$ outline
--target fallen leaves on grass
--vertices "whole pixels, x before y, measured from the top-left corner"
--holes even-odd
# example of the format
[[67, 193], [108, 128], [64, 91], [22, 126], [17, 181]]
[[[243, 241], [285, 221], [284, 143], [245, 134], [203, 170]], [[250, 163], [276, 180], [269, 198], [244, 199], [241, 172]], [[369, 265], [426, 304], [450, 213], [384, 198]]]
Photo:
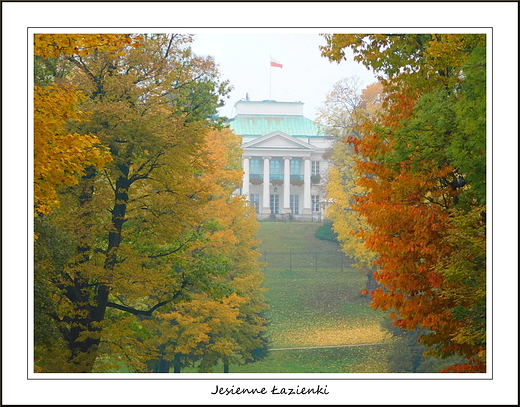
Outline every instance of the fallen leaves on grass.
[[300, 327], [291, 330], [285, 329], [278, 333], [277, 337], [276, 346], [283, 347], [314, 346], [323, 346], [346, 345], [376, 343], [387, 342], [391, 339], [389, 335], [380, 325], [369, 325], [365, 326], [350, 326], [322, 327], [316, 330], [316, 326]]

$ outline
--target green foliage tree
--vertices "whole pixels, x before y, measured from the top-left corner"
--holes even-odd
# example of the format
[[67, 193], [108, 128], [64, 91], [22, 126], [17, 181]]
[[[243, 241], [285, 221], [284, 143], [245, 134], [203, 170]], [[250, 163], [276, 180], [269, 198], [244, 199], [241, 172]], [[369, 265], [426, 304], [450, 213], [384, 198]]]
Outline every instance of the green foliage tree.
[[419, 342], [419, 338], [428, 332], [420, 328], [409, 331], [398, 327], [392, 324], [392, 320], [388, 318], [382, 321], [382, 326], [393, 336], [393, 342], [391, 346], [391, 352], [389, 353], [387, 367], [389, 373], [436, 373], [443, 369], [455, 364], [466, 363], [463, 357], [452, 356], [446, 359], [442, 359], [426, 356], [427, 347]]

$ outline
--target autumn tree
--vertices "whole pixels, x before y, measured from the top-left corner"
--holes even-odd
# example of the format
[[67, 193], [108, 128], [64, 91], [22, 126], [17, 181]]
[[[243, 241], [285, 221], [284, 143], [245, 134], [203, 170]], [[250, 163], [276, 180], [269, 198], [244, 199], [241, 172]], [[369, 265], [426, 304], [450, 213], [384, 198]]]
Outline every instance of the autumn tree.
[[[139, 320], [139, 325], [150, 335], [144, 342], [149, 346], [159, 349], [158, 357], [147, 362], [146, 369], [159, 373], [177, 372], [188, 366], [197, 366], [200, 372], [210, 372], [219, 361], [226, 366], [257, 360], [258, 353], [265, 344], [265, 318], [261, 315], [266, 308], [261, 286], [263, 278], [259, 268], [258, 253], [253, 248], [258, 244], [255, 239], [258, 223], [251, 207], [246, 205], [242, 196], [230, 196], [242, 178], [240, 140], [235, 134], [226, 129], [210, 131], [207, 135], [205, 144], [199, 152], [204, 158], [204, 169], [200, 176], [211, 196], [210, 200], [199, 209], [203, 227], [199, 229], [199, 238], [191, 243], [182, 254], [199, 274], [209, 263], [213, 269], [220, 268], [221, 272], [203, 289], [194, 287], [190, 290], [189, 297], [175, 303], [162, 307], [151, 317]], [[124, 355], [113, 348], [114, 353]], [[183, 269], [191, 266], [187, 264]]]
[[463, 356], [467, 361], [444, 370], [460, 372], [485, 372], [486, 270], [485, 246], [486, 238], [486, 134], [485, 105], [486, 39], [484, 35], [420, 34], [334, 35], [325, 35], [328, 45], [322, 48], [323, 55], [338, 62], [345, 57], [344, 48], [351, 48], [354, 52], [354, 59], [373, 69], [384, 86], [384, 98], [381, 113], [374, 118], [362, 122], [359, 127], [360, 137], [350, 137], [355, 152], [363, 158], [355, 163], [360, 177], [358, 184], [368, 192], [357, 199], [354, 208], [366, 221], [370, 229], [361, 234], [366, 246], [376, 254], [377, 279], [382, 286], [373, 296], [373, 308], [392, 311], [391, 317], [396, 325], [409, 331], [419, 327], [428, 331], [418, 339], [429, 349], [426, 353], [444, 358], [454, 355]]
[[[68, 123], [69, 131], [82, 135], [94, 134], [110, 153], [111, 161], [101, 169], [89, 165], [78, 184], [60, 190], [61, 208], [37, 221], [36, 228], [42, 235], [35, 267], [35, 280], [41, 288], [35, 298], [35, 308], [43, 311], [40, 319], [53, 322], [53, 341], [36, 343], [36, 349], [47, 349], [51, 352], [37, 352], [36, 364], [46, 371], [91, 372], [100, 351], [116, 349], [134, 364], [135, 372], [161, 353], [152, 340], [158, 329], [156, 313], [163, 315], [200, 308], [213, 323], [220, 317], [206, 312], [216, 300], [230, 320], [241, 313], [233, 311], [247, 302], [226, 279], [230, 261], [223, 254], [214, 255], [205, 250], [209, 232], [215, 229], [215, 221], [208, 218], [205, 212], [216, 198], [216, 186], [224, 187], [221, 199], [229, 199], [230, 192], [236, 188], [237, 168], [222, 175], [214, 164], [207, 146], [212, 133], [221, 127], [215, 116], [216, 108], [227, 91], [227, 84], [221, 81], [212, 59], [196, 57], [189, 49], [190, 35], [151, 35], [140, 38], [140, 47], [98, 48], [90, 43], [91, 52], [82, 52], [82, 47], [64, 46], [57, 40], [55, 48], [73, 50], [63, 56], [73, 66], [68, 79], [86, 96], [80, 107], [90, 112], [89, 121]], [[255, 257], [251, 245], [246, 243], [245, 250], [252, 265]], [[53, 247], [51, 236], [64, 244]], [[255, 268], [247, 267], [244, 272], [255, 272]]]
[[77, 88], [63, 80], [64, 76], [63, 59], [76, 53], [83, 56], [95, 51], [102, 50], [113, 52], [121, 52], [122, 45], [139, 46], [139, 40], [126, 35], [100, 35], [38, 34], [34, 36], [35, 74], [34, 99], [34, 199], [36, 213], [49, 213], [52, 207], [59, 205], [56, 190], [59, 186], [77, 184], [79, 176], [85, 175], [86, 167], [102, 168], [110, 159], [110, 154], [101, 146], [98, 138], [92, 134], [80, 135], [76, 133], [67, 133], [65, 126], [68, 121], [79, 121], [86, 120], [86, 113], [79, 108], [83, 97]]
[[266, 351], [266, 321], [263, 314], [267, 307], [266, 302], [261, 285], [264, 279], [259, 267], [258, 259], [259, 253], [253, 249], [259, 245], [256, 236], [259, 225], [253, 208], [247, 204], [242, 196], [231, 196], [233, 189], [242, 181], [241, 138], [227, 130], [209, 133], [205, 147], [207, 155], [207, 162], [213, 169], [217, 182], [213, 182], [212, 199], [203, 211], [204, 215], [214, 223], [214, 227], [206, 232], [207, 242], [204, 247], [207, 255], [226, 258], [228, 272], [222, 275], [219, 282], [230, 286], [236, 298], [236, 323], [224, 323], [223, 318], [218, 318], [217, 332], [211, 332], [207, 341], [199, 345], [200, 359], [198, 363], [199, 371], [210, 372], [219, 360], [223, 363], [225, 373], [230, 365], [247, 363], [264, 358]]
[[334, 85], [319, 113], [317, 120], [321, 125], [326, 133], [333, 141], [330, 154], [331, 165], [328, 172], [328, 181], [326, 187], [328, 203], [327, 210], [327, 215], [333, 222], [333, 228], [345, 254], [356, 261], [355, 265], [367, 276], [367, 290], [372, 291], [377, 285], [373, 277], [374, 268], [371, 264], [375, 257], [375, 253], [368, 249], [359, 234], [360, 230], [366, 230], [368, 226], [364, 218], [352, 209], [356, 197], [362, 196], [366, 193], [364, 188], [356, 184], [357, 178], [355, 161], [362, 158], [355, 154], [353, 147], [349, 142], [349, 137], [357, 137], [356, 127], [364, 118], [373, 116], [379, 107], [379, 97], [382, 91], [380, 83], [374, 83], [363, 90], [359, 78], [353, 77], [342, 79]]

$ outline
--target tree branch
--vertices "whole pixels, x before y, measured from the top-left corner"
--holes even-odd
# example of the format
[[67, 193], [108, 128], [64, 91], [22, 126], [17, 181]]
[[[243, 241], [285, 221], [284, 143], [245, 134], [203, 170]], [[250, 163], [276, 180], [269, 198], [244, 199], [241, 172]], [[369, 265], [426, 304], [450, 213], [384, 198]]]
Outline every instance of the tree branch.
[[168, 46], [165, 52], [164, 58], [167, 58], [172, 44], [174, 39], [176, 38], [177, 34], [172, 34], [172, 35], [169, 42]]
[[[156, 155], [147, 160], [142, 164], [140, 166], [135, 172], [129, 179], [130, 185], [139, 180], [144, 179], [148, 179], [151, 172], [155, 169], [159, 167], [158, 159], [163, 155], [164, 155], [164, 151], [159, 151]], [[149, 166], [148, 170], [143, 174], [139, 174], [148, 164]]]
[[104, 172], [109, 183], [109, 184], [114, 192], [116, 191], [116, 189], [112, 182], [112, 181], [106, 169], [104, 169]]
[[149, 255], [148, 258], [157, 258], [167, 256], [176, 252], [182, 249], [190, 240], [187, 241], [179, 246], [179, 247], [168, 252], [155, 255]]
[[131, 313], [131, 314], [135, 315], [152, 316], [153, 311], [154, 311], [158, 308], [169, 303], [169, 302], [173, 301], [173, 299], [169, 299], [171, 300], [164, 301], [157, 304], [155, 306], [148, 310], [138, 310], [134, 308], [111, 302], [107, 302], [107, 307], [111, 307], [114, 308]]
[[172, 302], [176, 299], [181, 295], [183, 289], [188, 285], [188, 281], [184, 280], [181, 287], [173, 297], [168, 300], [163, 301], [158, 303], [148, 310], [140, 310], [130, 307], [115, 303], [111, 302], [107, 302], [107, 307], [115, 308], [124, 311], [128, 312], [134, 315], [152, 316], [152, 313], [159, 308]]

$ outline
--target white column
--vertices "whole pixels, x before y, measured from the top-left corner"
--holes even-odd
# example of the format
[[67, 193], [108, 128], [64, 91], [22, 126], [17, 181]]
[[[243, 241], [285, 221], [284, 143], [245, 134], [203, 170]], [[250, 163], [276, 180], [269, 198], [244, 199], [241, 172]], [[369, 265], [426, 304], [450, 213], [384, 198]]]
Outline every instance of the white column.
[[264, 161], [263, 182], [263, 193], [262, 214], [270, 214], [270, 161], [271, 157], [263, 157]]
[[249, 199], [249, 188], [250, 168], [250, 157], [244, 157], [243, 160], [243, 168], [244, 172], [243, 183], [242, 194], [246, 197], [244, 198]]
[[304, 158], [304, 186], [303, 209], [303, 214], [311, 214], [311, 162], [310, 158]]
[[283, 209], [283, 213], [291, 213], [290, 206], [290, 185], [291, 187], [290, 180], [291, 176], [290, 171], [290, 162], [293, 157], [284, 157], [284, 176]]

